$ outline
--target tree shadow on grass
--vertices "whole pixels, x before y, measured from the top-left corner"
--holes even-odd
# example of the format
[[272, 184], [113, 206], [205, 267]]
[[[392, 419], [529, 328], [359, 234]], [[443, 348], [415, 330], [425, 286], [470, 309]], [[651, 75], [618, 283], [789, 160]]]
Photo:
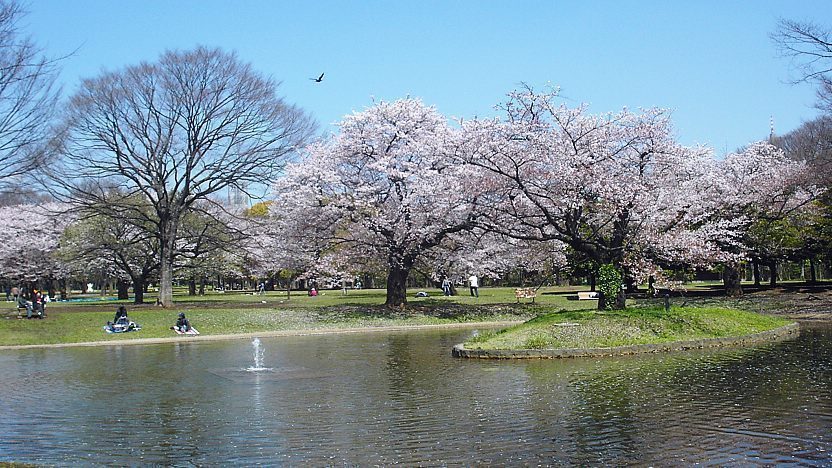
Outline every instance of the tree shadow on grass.
[[416, 304], [411, 303], [403, 307], [388, 307], [384, 305], [350, 304], [322, 307], [316, 311], [319, 317], [324, 320], [343, 320], [367, 318], [392, 319], [405, 319], [419, 316], [463, 321], [488, 321], [496, 318], [503, 319], [515, 317], [519, 320], [526, 318], [537, 313], [534, 308], [525, 304], [497, 304], [481, 305], [459, 304], [438, 300], [425, 299]]

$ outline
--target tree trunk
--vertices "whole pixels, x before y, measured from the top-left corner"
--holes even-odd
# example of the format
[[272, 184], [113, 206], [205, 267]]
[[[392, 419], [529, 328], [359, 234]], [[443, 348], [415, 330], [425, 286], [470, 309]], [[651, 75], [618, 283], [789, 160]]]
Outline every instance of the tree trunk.
[[759, 266], [759, 263], [755, 261], [752, 262], [753, 269], [753, 273], [754, 285], [758, 288], [761, 284], [761, 274]]
[[204, 296], [205, 294], [206, 279], [205, 276], [201, 276], [200, 279], [199, 285], [199, 289], [198, 293], [200, 296]]
[[46, 285], [47, 293], [51, 299], [56, 297], [55, 279], [51, 277], [50, 277], [46, 280]]
[[129, 293], [130, 281], [123, 279], [117, 279], [117, 296], [119, 300], [129, 300]]
[[768, 266], [770, 273], [770, 277], [769, 284], [772, 288], [773, 287], [777, 286], [777, 264], [775, 260], [771, 260], [768, 264]]
[[406, 290], [406, 284], [410, 270], [411, 269], [403, 266], [391, 266], [389, 269], [387, 279], [387, 292], [385, 305], [389, 307], [397, 307], [407, 305]]
[[134, 294], [134, 304], [143, 304], [144, 302], [143, 298], [145, 290], [146, 284], [144, 278], [133, 278]]
[[163, 252], [163, 253], [160, 265], [160, 279], [157, 303], [163, 307], [168, 308], [173, 306], [172, 293], [173, 267], [171, 259]]
[[816, 266], [814, 257], [813, 257], [809, 259], [810, 265], [810, 283], [816, 283], [817, 279]]
[[596, 292], [596, 277], [594, 273], [590, 274], [590, 290], [594, 292], [595, 290]]
[[196, 296], [196, 281], [195, 277], [192, 276], [189, 280], [188, 285], [188, 295], [191, 296]]
[[167, 308], [173, 307], [173, 295], [172, 288], [174, 263], [179, 216], [178, 213], [167, 212], [163, 214], [159, 213], [159, 224], [160, 230], [159, 234], [160, 276], [157, 304]]
[[622, 289], [617, 293], [615, 303], [612, 309], [618, 310], [622, 310], [626, 308], [626, 291]]
[[629, 275], [625, 274], [624, 282], [626, 286], [626, 293], [633, 293], [637, 292], [637, 285], [635, 279]]
[[743, 295], [740, 272], [736, 265], [725, 265], [723, 273], [723, 282], [725, 287], [726, 295], [732, 297], [737, 297]]

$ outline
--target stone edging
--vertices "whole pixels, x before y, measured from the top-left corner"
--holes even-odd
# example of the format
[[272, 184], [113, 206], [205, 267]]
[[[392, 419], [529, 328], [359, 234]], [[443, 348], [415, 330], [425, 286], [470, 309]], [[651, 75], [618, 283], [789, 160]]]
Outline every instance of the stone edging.
[[463, 344], [458, 344], [453, 347], [452, 352], [453, 357], [491, 359], [545, 359], [579, 357], [590, 357], [613, 356], [648, 353], [734, 346], [742, 346], [776, 341], [790, 337], [799, 333], [799, 323], [792, 323], [782, 327], [754, 334], [738, 337], [730, 337], [683, 341], [667, 343], [634, 345], [604, 348], [578, 348], [497, 350], [465, 349]]

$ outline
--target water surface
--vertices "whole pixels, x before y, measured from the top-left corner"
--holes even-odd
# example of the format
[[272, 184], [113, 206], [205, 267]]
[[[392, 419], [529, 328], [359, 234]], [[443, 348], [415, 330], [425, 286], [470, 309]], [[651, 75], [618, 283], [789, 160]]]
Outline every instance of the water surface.
[[804, 327], [799, 339], [755, 348], [611, 358], [544, 361], [498, 361], [459, 360], [451, 357], [450, 348], [471, 334], [470, 330], [425, 331], [261, 338], [264, 366], [273, 370], [254, 374], [243, 369], [253, 365], [252, 341], [170, 343], [159, 345], [0, 351], [0, 460], [65, 465], [83, 463], [199, 465], [234, 464], [409, 464], [631, 464], [674, 465], [701, 462], [715, 464], [832, 464], [832, 327], [828, 324]]

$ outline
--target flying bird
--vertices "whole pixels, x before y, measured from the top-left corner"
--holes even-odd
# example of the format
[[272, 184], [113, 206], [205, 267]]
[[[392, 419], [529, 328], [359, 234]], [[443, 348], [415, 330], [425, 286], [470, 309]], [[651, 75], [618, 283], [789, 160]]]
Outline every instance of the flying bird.
[[324, 75], [324, 73], [320, 73], [322, 74], [317, 78], [309, 78], [309, 79], [314, 81], [317, 83], [318, 83], [322, 82]]

